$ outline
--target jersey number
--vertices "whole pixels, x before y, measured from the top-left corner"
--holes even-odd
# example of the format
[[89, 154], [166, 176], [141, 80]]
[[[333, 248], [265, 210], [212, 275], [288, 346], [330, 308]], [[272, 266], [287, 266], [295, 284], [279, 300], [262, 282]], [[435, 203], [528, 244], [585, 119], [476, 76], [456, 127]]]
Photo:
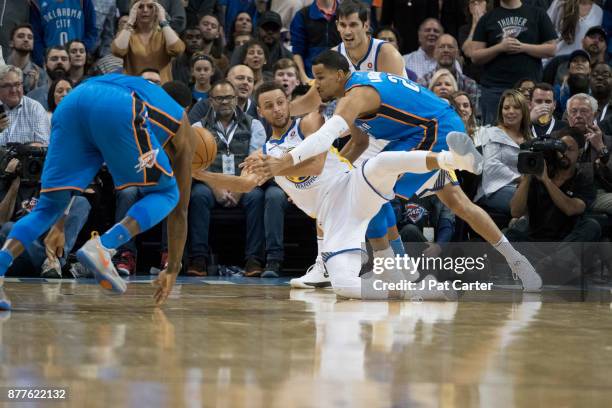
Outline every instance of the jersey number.
[[[397, 76], [392, 74], [385, 74], [388, 81], [394, 84], [398, 84], [398, 83], [411, 90], [418, 93], [420, 90], [419, 86], [408, 80], [402, 77]], [[383, 78], [380, 72], [369, 72], [368, 75], [368, 79], [373, 82], [382, 82]]]

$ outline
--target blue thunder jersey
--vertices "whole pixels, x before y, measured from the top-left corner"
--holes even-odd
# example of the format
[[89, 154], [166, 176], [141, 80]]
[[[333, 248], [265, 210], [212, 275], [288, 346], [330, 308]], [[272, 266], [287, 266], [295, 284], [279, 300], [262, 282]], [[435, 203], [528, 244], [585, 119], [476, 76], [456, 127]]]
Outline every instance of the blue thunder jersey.
[[143, 102], [146, 109], [149, 122], [156, 138], [163, 147], [171, 137], [175, 135], [179, 128], [184, 110], [176, 101], [165, 92], [161, 86], [154, 84], [140, 77], [120, 74], [108, 74], [102, 76], [94, 77], [86, 81], [86, 83], [107, 83], [122, 87], [135, 94], [137, 98]]
[[[355, 123], [358, 127], [372, 138], [391, 141], [384, 150], [428, 150], [439, 151], [446, 148], [445, 135], [451, 131], [464, 131], [464, 127], [460, 118], [449, 103], [439, 98], [432, 92], [407, 79], [395, 75], [378, 72], [353, 72], [344, 87], [347, 92], [354, 87], [367, 86], [375, 89], [379, 95], [381, 101], [381, 105], [376, 113], [370, 117], [356, 119]], [[395, 148], [401, 144], [401, 149]]]
[[84, 27], [83, 0], [65, 0], [61, 1], [53, 0], [39, 0], [41, 18], [45, 27], [44, 34], [44, 42], [47, 46], [52, 45], [65, 45], [70, 41], [76, 39], [83, 39], [84, 35]]

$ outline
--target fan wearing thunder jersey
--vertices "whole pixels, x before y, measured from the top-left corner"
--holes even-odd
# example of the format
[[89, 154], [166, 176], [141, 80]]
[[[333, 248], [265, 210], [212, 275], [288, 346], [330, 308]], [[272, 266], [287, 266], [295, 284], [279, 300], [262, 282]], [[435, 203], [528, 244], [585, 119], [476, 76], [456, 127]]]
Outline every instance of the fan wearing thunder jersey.
[[[268, 155], [250, 169], [263, 176], [274, 175], [309, 158], [328, 150], [333, 141], [351, 129], [352, 138], [359, 137], [367, 143], [368, 138], [382, 139], [388, 141], [385, 152], [421, 150], [439, 152], [447, 149], [452, 136], [464, 131], [463, 123], [451, 106], [428, 90], [404, 78], [379, 72], [363, 73], [350, 73], [346, 59], [337, 52], [330, 50], [320, 54], [312, 64], [319, 93], [324, 100], [339, 99], [334, 115], [313, 135], [280, 159]], [[520, 278], [525, 290], [534, 291], [541, 290], [542, 280], [528, 260], [514, 249], [485, 211], [471, 202], [458, 185], [453, 172], [445, 170], [461, 167], [448, 155], [442, 155], [443, 160], [447, 158], [451, 161], [442, 163], [443, 171], [412, 171], [401, 176], [395, 186], [395, 194], [408, 198], [435, 193], [441, 201], [457, 215], [463, 219], [480, 235], [493, 245], [506, 259], [514, 275]], [[474, 172], [482, 171], [472, 163], [465, 169]], [[412, 164], [419, 170], [427, 169], [423, 160], [420, 166], [416, 161]], [[475, 148], [468, 137], [469, 146], [464, 146], [465, 151]], [[362, 132], [352, 131], [355, 126]]]
[[[351, 72], [366, 72], [377, 71], [390, 73], [405, 77], [406, 73], [404, 60], [399, 52], [389, 43], [373, 38], [370, 34], [370, 9], [364, 2], [356, 0], [345, 0], [338, 6], [337, 13], [338, 18], [337, 26], [342, 42], [333, 49], [338, 51], [347, 59]], [[397, 220], [393, 209], [390, 203], [386, 203], [370, 222], [366, 235], [374, 251], [376, 257], [387, 257], [396, 255], [404, 255], [405, 251], [397, 227]], [[341, 155], [351, 161], [355, 166], [359, 166], [363, 161], [373, 157], [383, 149], [388, 142], [381, 140], [372, 139], [365, 150], [351, 138], [342, 150]], [[324, 281], [313, 282], [312, 274], [321, 275], [322, 261], [320, 253], [315, 263], [309, 269], [305, 276], [290, 280], [290, 286], [297, 288], [308, 288], [314, 286], [324, 286], [330, 282]], [[322, 101], [315, 87], [312, 87], [308, 94], [301, 100], [292, 104], [292, 114], [297, 114], [300, 110], [311, 111], [317, 110]], [[332, 111], [336, 101], [332, 101], [325, 111]], [[319, 243], [324, 232], [318, 230]]]
[[[325, 232], [323, 244], [324, 258], [334, 291], [339, 295], [351, 298], [363, 298], [362, 281], [359, 276], [361, 265], [361, 247], [369, 221], [389, 199], [394, 197], [393, 188], [398, 176], [407, 172], [429, 172], [440, 168], [440, 163], [457, 163], [460, 168], [480, 167], [482, 158], [474, 148], [465, 149], [471, 139], [465, 134], [455, 133], [455, 137], [449, 141], [451, 152], [436, 153], [425, 151], [412, 151], [382, 152], [357, 169], [335, 151], [329, 148], [295, 166], [290, 166], [275, 174], [275, 181], [292, 199], [295, 204], [309, 215], [317, 219], [317, 223]], [[194, 177], [218, 188], [225, 188], [234, 191], [248, 191], [268, 179], [249, 173], [248, 166], [256, 167], [267, 157], [284, 157], [301, 146], [323, 123], [323, 118], [315, 112], [302, 119], [291, 119], [289, 112], [289, 103], [282, 87], [273, 83], [264, 83], [259, 88], [255, 99], [258, 105], [258, 113], [272, 126], [273, 134], [262, 150], [252, 154], [245, 160], [246, 168], [241, 177], [203, 172], [196, 173]], [[410, 291], [406, 293], [410, 298], [416, 295], [429, 299], [435, 298], [442, 299], [449, 295], [444, 291]], [[382, 290], [373, 294], [376, 298], [387, 296]], [[436, 279], [432, 276], [426, 276], [428, 282]], [[415, 273], [413, 279], [419, 278]]]

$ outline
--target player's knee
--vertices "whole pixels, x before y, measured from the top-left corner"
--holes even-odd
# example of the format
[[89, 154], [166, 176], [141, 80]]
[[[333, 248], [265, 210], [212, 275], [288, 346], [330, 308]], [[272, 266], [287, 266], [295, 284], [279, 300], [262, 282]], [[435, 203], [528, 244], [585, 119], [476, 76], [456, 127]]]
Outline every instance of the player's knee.
[[59, 191], [45, 192], [41, 194], [37, 204], [34, 208], [34, 211], [42, 211], [47, 212], [51, 215], [59, 214], [65, 210], [69, 203], [72, 193], [70, 190], [61, 190]]

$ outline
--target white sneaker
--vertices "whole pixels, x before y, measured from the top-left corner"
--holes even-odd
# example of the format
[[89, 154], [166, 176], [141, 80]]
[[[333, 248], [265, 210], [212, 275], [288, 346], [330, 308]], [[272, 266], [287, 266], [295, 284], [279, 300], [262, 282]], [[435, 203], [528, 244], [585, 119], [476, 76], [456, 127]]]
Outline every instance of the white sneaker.
[[455, 165], [456, 169], [468, 171], [474, 174], [481, 174], [483, 165], [483, 157], [477, 150], [472, 140], [466, 133], [460, 132], [451, 132], [446, 136], [446, 141], [453, 158], [453, 164]]
[[298, 278], [294, 278], [290, 280], [290, 287], [302, 289], [323, 288], [331, 286], [331, 281], [328, 273], [322, 260], [317, 257], [317, 261], [307, 269], [306, 274]]
[[[458, 298], [457, 292], [453, 289], [441, 290], [436, 289], [434, 284], [429, 282], [438, 282], [434, 276], [430, 274], [425, 277], [422, 281], [416, 283], [416, 289], [406, 291], [404, 295], [404, 299], [414, 301], [440, 300], [447, 301], [456, 301]], [[420, 288], [423, 284], [423, 289]], [[432, 289], [429, 289], [431, 284]]]
[[41, 267], [41, 278], [54, 279], [62, 279], [62, 269], [59, 260], [55, 257], [52, 258], [46, 258]]
[[528, 260], [521, 254], [519, 259], [509, 264], [514, 279], [518, 281], [519, 277], [525, 292], [539, 292], [542, 287], [542, 279]]
[[11, 303], [4, 291], [3, 286], [4, 282], [4, 278], [0, 278], [0, 310], [11, 310]]
[[115, 251], [105, 248], [102, 244], [99, 236], [96, 232], [92, 232], [92, 238], [85, 243], [82, 248], [77, 251], [77, 258], [81, 264], [85, 266], [93, 272], [97, 282], [105, 289], [114, 291], [121, 294], [125, 292], [127, 288], [125, 281], [119, 275], [112, 261]]

